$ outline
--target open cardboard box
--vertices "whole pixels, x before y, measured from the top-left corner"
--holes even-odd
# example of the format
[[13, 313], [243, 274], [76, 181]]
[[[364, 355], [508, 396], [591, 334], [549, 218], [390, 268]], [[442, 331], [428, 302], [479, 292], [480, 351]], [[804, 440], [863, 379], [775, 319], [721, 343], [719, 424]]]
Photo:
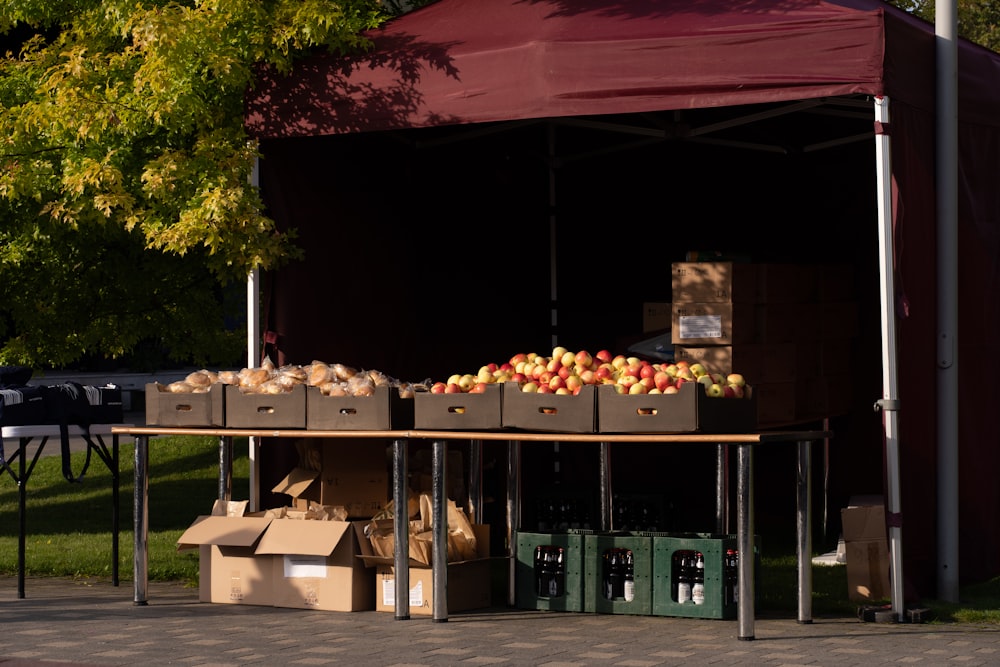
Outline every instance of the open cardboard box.
[[260, 515], [244, 516], [228, 515], [220, 500], [216, 502], [211, 515], [199, 516], [178, 540], [178, 552], [195, 548], [199, 549], [199, 600], [204, 602], [271, 606], [273, 602], [273, 584], [270, 560], [261, 559], [254, 554], [260, 539], [271, 522], [270, 518]]
[[382, 511], [391, 496], [389, 467], [384, 444], [378, 440], [341, 438], [335, 439], [300, 439], [294, 444], [299, 451], [299, 463], [271, 491], [291, 496], [292, 504], [298, 506], [298, 501], [311, 501], [322, 505], [343, 506], [349, 519], [368, 519]]
[[[491, 566], [489, 535], [489, 526], [484, 524], [472, 524], [476, 540], [476, 558], [468, 560], [449, 562], [447, 566], [447, 607], [450, 613], [487, 607], [492, 604]], [[410, 558], [409, 567], [409, 589], [410, 613], [416, 615], [432, 615], [434, 603], [433, 567]], [[390, 556], [361, 556], [365, 564], [375, 567], [375, 611], [395, 612], [395, 574], [394, 559]]]
[[279, 607], [334, 611], [361, 611], [374, 609], [375, 571], [357, 556], [369, 555], [371, 550], [363, 531], [365, 522], [321, 521], [286, 518], [271, 521], [255, 550], [255, 555], [269, 563], [272, 585], [273, 605]]

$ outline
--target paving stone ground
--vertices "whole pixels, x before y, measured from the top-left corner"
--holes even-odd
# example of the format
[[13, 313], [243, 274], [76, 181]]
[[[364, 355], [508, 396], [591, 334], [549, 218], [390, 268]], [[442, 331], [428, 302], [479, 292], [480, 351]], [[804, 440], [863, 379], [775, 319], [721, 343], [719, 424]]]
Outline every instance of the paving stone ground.
[[108, 581], [43, 578], [27, 578], [24, 599], [17, 598], [17, 579], [0, 577], [0, 667], [59, 667], [59, 662], [77, 665], [183, 665], [192, 667], [252, 665], [368, 665], [388, 667], [526, 665], [545, 667], [652, 667], [660, 665], [802, 665], [840, 667], [885, 665], [954, 666], [1000, 665], [1000, 627], [965, 624], [861, 622], [856, 618], [815, 618], [811, 624], [798, 623], [795, 618], [757, 617], [754, 640], [738, 640], [737, 621], [582, 613], [567, 613], [501, 608], [450, 614], [446, 622], [415, 615], [403, 621], [386, 612], [330, 612], [198, 602], [197, 590], [177, 583], [150, 582], [147, 605], [134, 605], [132, 583], [124, 580], [117, 588]]

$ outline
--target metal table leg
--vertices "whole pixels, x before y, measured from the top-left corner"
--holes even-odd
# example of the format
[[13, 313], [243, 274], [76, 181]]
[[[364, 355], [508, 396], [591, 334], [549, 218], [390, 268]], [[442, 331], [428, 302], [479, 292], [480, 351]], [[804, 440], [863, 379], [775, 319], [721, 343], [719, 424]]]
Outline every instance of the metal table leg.
[[613, 498], [611, 464], [611, 450], [610, 443], [601, 442], [599, 446], [600, 502], [600, 530], [609, 531], [614, 529], [613, 522]]
[[134, 459], [134, 491], [133, 495], [134, 513], [134, 605], [146, 605], [148, 600], [148, 509], [147, 505], [148, 497], [148, 436], [136, 436]]
[[233, 436], [221, 436], [219, 446], [219, 467], [218, 490], [218, 499], [228, 503], [232, 499], [233, 455]]
[[[18, 460], [19, 472], [17, 480], [18, 496], [19, 534], [18, 549], [18, 598], [25, 599], [25, 561], [26, 523], [26, 485], [27, 481], [26, 450], [30, 438], [21, 438], [19, 451], [17, 456]], [[44, 439], [38, 448], [42, 448], [45, 444]]]
[[119, 436], [113, 433], [112, 440], [112, 477], [113, 481], [112, 496], [112, 511], [113, 531], [112, 554], [113, 565], [112, 570], [112, 582], [115, 587], [119, 586], [120, 519], [119, 501], [120, 491], [119, 441]]
[[798, 623], [812, 623], [811, 591], [812, 593], [811, 527], [811, 442], [798, 442], [797, 481], [797, 519], [796, 523], [797, 537], [798, 587]]
[[508, 605], [512, 607], [516, 606], [516, 565], [517, 533], [520, 529], [521, 512], [520, 507], [520, 463], [521, 441], [508, 441], [507, 489], [506, 518], [506, 542], [509, 566], [508, 577]]
[[728, 509], [729, 505], [728, 490], [729, 479], [728, 474], [728, 449], [727, 445], [720, 443], [717, 447], [716, 474], [716, 532], [721, 535], [728, 534]]
[[408, 442], [402, 438], [393, 441], [393, 474], [394, 540], [394, 588], [395, 620], [408, 620], [410, 616], [409, 595], [409, 550], [408, 487], [407, 483], [408, 467]]
[[433, 515], [432, 540], [433, 622], [448, 622], [447, 588], [448, 584], [447, 561], [447, 495], [446, 476], [447, 442], [442, 440], [435, 440], [432, 446], [432, 511]]
[[738, 591], [739, 599], [737, 604], [738, 626], [738, 640], [754, 640], [755, 590], [754, 573], [755, 557], [753, 541], [754, 528], [753, 505], [753, 449], [751, 445], [743, 443], [738, 445], [737, 462], [737, 537], [738, 559]]

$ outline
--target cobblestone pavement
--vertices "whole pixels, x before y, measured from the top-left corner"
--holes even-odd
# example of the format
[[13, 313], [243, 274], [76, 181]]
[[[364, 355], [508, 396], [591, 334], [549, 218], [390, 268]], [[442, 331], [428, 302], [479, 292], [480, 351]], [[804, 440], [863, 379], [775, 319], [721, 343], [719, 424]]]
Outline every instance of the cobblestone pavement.
[[32, 577], [25, 581], [25, 599], [18, 598], [16, 577], [0, 578], [0, 667], [57, 665], [59, 661], [82, 665], [180, 665], [193, 666], [266, 665], [379, 665], [389, 667], [413, 667], [429, 665], [530, 665], [546, 667], [651, 667], [659, 665], [808, 665], [838, 667], [885, 665], [1000, 665], [1000, 627], [928, 623], [867, 623], [854, 618], [817, 618], [805, 625], [791, 618], [757, 617], [754, 640], [738, 640], [736, 621], [523, 610], [503, 608], [451, 614], [446, 622], [415, 615], [404, 621], [387, 612], [328, 612], [198, 602], [197, 590], [177, 583], [150, 582], [147, 605], [134, 605], [131, 581], [116, 587], [106, 581]]

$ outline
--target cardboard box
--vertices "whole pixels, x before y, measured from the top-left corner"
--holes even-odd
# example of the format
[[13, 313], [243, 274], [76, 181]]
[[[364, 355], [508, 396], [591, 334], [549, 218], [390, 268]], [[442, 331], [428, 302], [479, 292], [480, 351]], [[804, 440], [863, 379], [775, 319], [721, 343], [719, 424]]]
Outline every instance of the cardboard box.
[[306, 404], [306, 428], [316, 430], [405, 430], [414, 427], [414, 398], [402, 398], [397, 388], [386, 385], [376, 386], [374, 396], [351, 397], [324, 396], [318, 387], [307, 387]]
[[319, 521], [292, 519], [276, 519], [271, 522], [255, 550], [256, 557], [265, 559], [271, 570], [274, 606], [281, 607], [333, 611], [361, 611], [374, 609], [375, 570], [365, 566], [362, 556], [370, 553], [370, 546], [363, 533], [364, 522]]
[[818, 297], [820, 268], [807, 264], [718, 262], [681, 262], [672, 264], [672, 299], [674, 303], [715, 302], [772, 304], [815, 302]]
[[596, 385], [584, 385], [578, 395], [544, 394], [520, 391], [517, 382], [507, 382], [505, 387], [502, 408], [503, 415], [502, 422], [504, 427], [536, 431], [548, 431], [572, 433], [592, 433], [597, 431]]
[[488, 385], [483, 393], [434, 394], [427, 392], [416, 392], [414, 399], [414, 428], [424, 430], [498, 430], [502, 428], [502, 407], [504, 386], [498, 383]]
[[843, 536], [845, 540], [848, 596], [853, 601], [878, 601], [890, 598], [890, 587], [889, 578], [890, 562], [884, 504], [881, 496], [852, 497], [848, 507], [841, 510]]
[[280, 394], [264, 394], [242, 393], [238, 387], [231, 385], [225, 385], [225, 423], [228, 428], [249, 428], [282, 429], [306, 428], [306, 385], [296, 385], [291, 391]]
[[674, 347], [674, 361], [685, 360], [691, 363], [700, 363], [713, 373], [731, 374], [738, 373], [743, 375], [747, 383], [786, 382], [795, 380], [797, 374], [801, 346], [791, 343], [745, 343], [736, 345], [694, 346], [678, 345]]
[[757, 424], [761, 427], [778, 425], [796, 421], [797, 413], [796, 404], [797, 386], [795, 382], [786, 382], [782, 383], [764, 383], [752, 385], [753, 393], [757, 403]]
[[155, 383], [150, 383], [145, 386], [146, 425], [177, 427], [225, 427], [225, 385], [219, 384], [212, 385], [208, 392], [179, 394], [159, 391]]
[[683, 383], [676, 394], [651, 395], [647, 394], [634, 395], [620, 394], [611, 385], [602, 385], [597, 389], [598, 429], [600, 433], [661, 433], [684, 432], [722, 433], [751, 432], [757, 429], [757, 407], [755, 398], [714, 398], [706, 396], [703, 385], [695, 382]]
[[818, 298], [818, 289], [819, 277], [823, 270], [821, 266], [805, 264], [768, 263], [759, 265], [758, 303], [768, 304], [817, 302]]
[[296, 444], [300, 455], [300, 464], [272, 489], [273, 492], [287, 494], [294, 500], [312, 501], [322, 505], [345, 507], [349, 519], [368, 519], [384, 509], [391, 495], [389, 465], [384, 442], [365, 438], [345, 438], [325, 439], [300, 439]]
[[199, 600], [203, 602], [272, 606], [274, 601], [272, 567], [269, 559], [262, 559], [255, 555], [255, 550], [261, 538], [271, 523], [271, 519], [260, 516], [247, 516], [235, 517], [206, 515], [198, 517], [177, 541], [179, 550], [195, 547], [199, 548]]
[[796, 411], [797, 415], [802, 418], [816, 418], [842, 415], [850, 412], [853, 400], [852, 393], [853, 387], [856, 382], [851, 376], [843, 372], [819, 377], [805, 378], [797, 382]]
[[858, 336], [860, 329], [860, 317], [857, 303], [852, 301], [843, 301], [841, 302], [826, 302], [819, 305], [820, 335], [823, 340], [850, 339]]
[[642, 329], [643, 333], [660, 331], [670, 329], [671, 325], [671, 316], [672, 304], [669, 302], [647, 302], [643, 304], [643, 316]]
[[[491, 565], [489, 535], [489, 525], [474, 524], [477, 559], [447, 563], [447, 608], [449, 613], [489, 607], [492, 603]], [[433, 569], [425, 565], [419, 565], [411, 560], [408, 573], [409, 579], [410, 613], [414, 615], [433, 615]], [[395, 612], [395, 569], [391, 558], [364, 559], [376, 566], [376, 590], [375, 611]]]
[[704, 303], [708, 302], [725, 303], [756, 303], [760, 301], [758, 293], [759, 275], [759, 266], [755, 264], [732, 262], [675, 262], [671, 266], [672, 284], [672, 301], [676, 304]]

